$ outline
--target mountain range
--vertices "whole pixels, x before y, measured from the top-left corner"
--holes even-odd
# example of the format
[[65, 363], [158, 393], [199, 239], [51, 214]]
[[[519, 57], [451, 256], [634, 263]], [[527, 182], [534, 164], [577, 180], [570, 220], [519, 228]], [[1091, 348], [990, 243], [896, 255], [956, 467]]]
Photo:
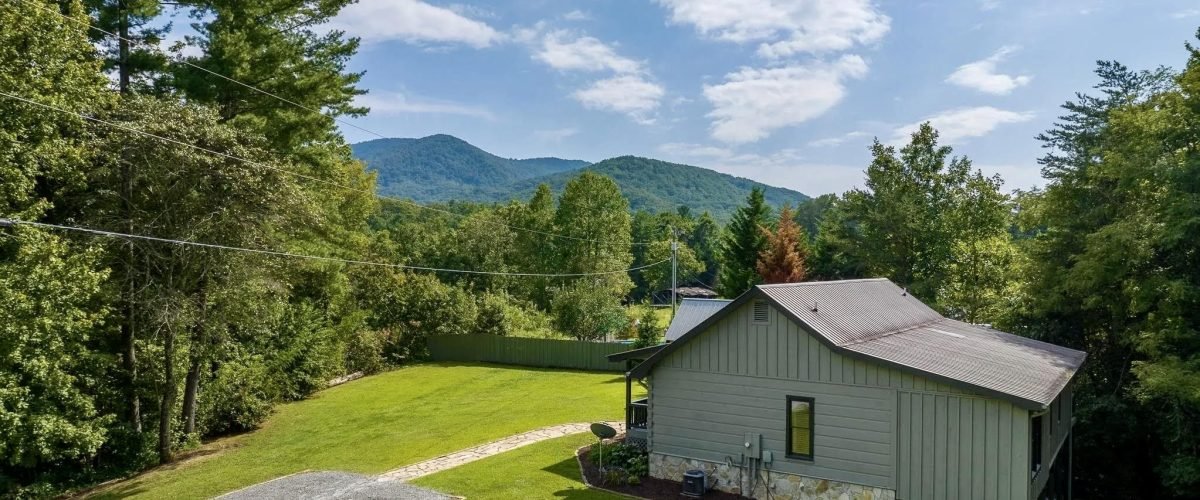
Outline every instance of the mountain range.
[[529, 198], [539, 184], [546, 183], [559, 194], [567, 182], [585, 169], [614, 178], [634, 210], [671, 211], [681, 205], [689, 206], [694, 212], [708, 211], [718, 218], [726, 218], [743, 202], [753, 186], [763, 188], [767, 202], [773, 205], [794, 204], [809, 198], [801, 192], [767, 185], [704, 168], [632, 156], [621, 156], [596, 163], [556, 158], [509, 159], [494, 155], [453, 136], [440, 134], [417, 139], [409, 138], [379, 139], [352, 145], [353, 154], [378, 174], [377, 184], [380, 194], [410, 198], [420, 202], [459, 200], [482, 201], [503, 201]]

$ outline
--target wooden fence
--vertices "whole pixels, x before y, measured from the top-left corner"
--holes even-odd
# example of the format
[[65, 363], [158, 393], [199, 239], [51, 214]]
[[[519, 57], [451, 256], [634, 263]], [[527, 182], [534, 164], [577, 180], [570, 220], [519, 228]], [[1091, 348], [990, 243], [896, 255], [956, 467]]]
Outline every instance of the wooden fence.
[[607, 355], [632, 349], [630, 344], [590, 342], [585, 341], [505, 337], [492, 335], [441, 335], [427, 338], [430, 357], [436, 361], [486, 362], [527, 366], [624, 372], [625, 366], [623, 362], [608, 362]]

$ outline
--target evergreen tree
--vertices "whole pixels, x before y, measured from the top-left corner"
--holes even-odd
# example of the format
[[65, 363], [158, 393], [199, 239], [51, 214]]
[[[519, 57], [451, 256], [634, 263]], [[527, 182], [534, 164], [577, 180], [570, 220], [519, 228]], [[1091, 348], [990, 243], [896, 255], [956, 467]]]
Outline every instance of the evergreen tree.
[[806, 236], [794, 220], [791, 208], [786, 206], [780, 212], [779, 221], [773, 231], [767, 228], [760, 228], [767, 241], [767, 248], [760, 253], [756, 268], [763, 283], [771, 284], [780, 283], [793, 283], [803, 281], [808, 276], [807, 265], [809, 251]]
[[811, 269], [814, 276], [823, 280], [855, 279], [869, 276], [868, 264], [861, 247], [858, 243], [862, 238], [859, 224], [850, 218], [841, 199], [835, 199], [830, 208], [822, 215], [813, 244], [813, 258]]
[[745, 292], [760, 281], [756, 268], [759, 256], [766, 248], [767, 242], [760, 228], [769, 225], [770, 209], [765, 202], [763, 191], [754, 187], [747, 199], [746, 205], [738, 208], [733, 215], [722, 240], [720, 252], [721, 256], [720, 279], [718, 285], [720, 293], [726, 297], [735, 297]]
[[105, 71], [115, 72], [120, 93], [155, 91], [155, 82], [167, 68], [168, 62], [165, 54], [158, 48], [171, 25], [153, 24], [162, 12], [162, 4], [156, 0], [83, 0], [95, 19], [92, 25], [99, 29], [87, 30], [93, 42], [101, 47]]
[[839, 198], [837, 194], [823, 194], [814, 198], [810, 198], [798, 204], [795, 210], [795, 220], [806, 232], [810, 239], [815, 238], [822, 221], [829, 210], [831, 210]]
[[[202, 0], [189, 3], [193, 17], [200, 20], [191, 25], [197, 34], [186, 37], [187, 44], [203, 51], [199, 56], [180, 56], [197, 67], [179, 64], [173, 66], [169, 84], [193, 101], [212, 104], [219, 108], [222, 120], [263, 134], [276, 151], [292, 152], [314, 143], [342, 143], [332, 117], [364, 115], [368, 109], [354, 105], [353, 98], [366, 92], [356, 87], [364, 73], [346, 71], [347, 62], [358, 51], [359, 39], [346, 37], [342, 31], [323, 31], [322, 27], [352, 0]], [[236, 82], [249, 82], [270, 95], [246, 87]]]
[[657, 315], [652, 307], [646, 306], [645, 311], [638, 322], [636, 331], [637, 335], [632, 347], [635, 349], [658, 345], [662, 340], [663, 330], [659, 324]]

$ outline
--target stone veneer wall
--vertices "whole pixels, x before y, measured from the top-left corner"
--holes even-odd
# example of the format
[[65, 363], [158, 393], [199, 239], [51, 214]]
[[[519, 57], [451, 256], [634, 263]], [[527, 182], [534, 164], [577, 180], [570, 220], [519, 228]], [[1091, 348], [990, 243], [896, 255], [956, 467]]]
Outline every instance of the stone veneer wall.
[[[772, 498], [782, 498], [812, 500], [895, 500], [895, 491], [883, 488], [872, 487], [829, 480], [812, 478], [772, 471], [770, 475], [770, 484], [757, 483], [751, 498], [767, 498], [767, 487], [771, 487], [770, 494]], [[735, 466], [656, 453], [651, 453], [649, 459], [650, 476], [680, 482], [686, 471], [696, 469], [704, 470], [711, 480], [716, 479], [715, 489], [736, 494], [742, 494], [743, 485], [739, 484], [739, 467]]]

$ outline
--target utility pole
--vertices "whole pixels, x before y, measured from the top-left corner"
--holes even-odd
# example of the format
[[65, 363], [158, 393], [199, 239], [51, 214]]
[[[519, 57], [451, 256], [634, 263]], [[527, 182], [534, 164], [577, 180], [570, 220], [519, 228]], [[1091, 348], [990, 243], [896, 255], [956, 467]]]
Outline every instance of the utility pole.
[[675, 316], [677, 304], [677, 259], [678, 243], [676, 239], [676, 232], [672, 225], [670, 228], [671, 234], [671, 257], [672, 275], [671, 301], [672, 319]]

